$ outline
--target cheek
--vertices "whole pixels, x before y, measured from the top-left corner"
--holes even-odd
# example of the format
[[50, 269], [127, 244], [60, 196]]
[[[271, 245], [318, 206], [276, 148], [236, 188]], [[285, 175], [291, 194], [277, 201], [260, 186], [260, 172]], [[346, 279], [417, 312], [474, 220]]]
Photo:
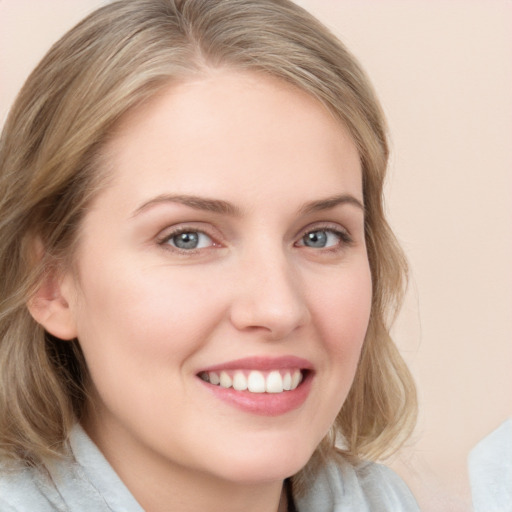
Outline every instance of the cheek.
[[366, 262], [361, 262], [361, 264], [347, 272], [341, 272], [336, 276], [325, 283], [322, 290], [318, 291], [313, 301], [316, 318], [320, 318], [319, 324], [323, 332], [323, 337], [332, 352], [338, 353], [342, 356], [352, 352], [358, 352], [362, 345], [369, 321], [372, 299], [372, 285], [370, 269]]
[[316, 286], [310, 303], [316, 331], [322, 342], [323, 357], [318, 367], [317, 392], [320, 398], [311, 416], [316, 418], [319, 435], [317, 439], [318, 443], [331, 427], [343, 405], [352, 385], [357, 368], [369, 321], [372, 298], [372, 290], [371, 275], [367, 264], [363, 260], [360, 265], [342, 269], [321, 282], [321, 286]]
[[146, 416], [157, 428], [191, 406], [189, 378], [194, 357], [208, 342], [218, 320], [220, 307], [218, 302], [212, 301], [207, 285], [204, 293], [198, 293], [198, 283], [192, 284], [187, 272], [171, 272], [160, 269], [117, 265], [109, 271], [99, 272], [85, 282], [79, 312], [79, 339], [91, 377], [92, 395], [103, 418], [122, 418], [126, 424], [137, 425], [137, 415]]
[[185, 364], [187, 358], [202, 346], [222, 312], [219, 302], [211, 299], [213, 291], [207, 281], [196, 275], [192, 281], [190, 272], [170, 272], [163, 269], [143, 268], [117, 264], [116, 268], [106, 269], [85, 281], [77, 313], [79, 338], [92, 374], [101, 372], [107, 364], [119, 371], [158, 374], [159, 368], [164, 371], [169, 362], [179, 365]]
[[363, 262], [359, 266], [343, 273], [325, 283], [322, 293], [318, 293], [316, 298], [314, 314], [317, 319], [316, 325], [323, 341], [325, 352], [327, 356], [321, 369], [329, 378], [323, 391], [326, 407], [330, 412], [326, 424], [330, 425], [341, 408], [352, 385], [360, 358], [361, 351], [365, 338], [370, 316], [372, 299], [372, 286], [371, 275], [368, 265]]

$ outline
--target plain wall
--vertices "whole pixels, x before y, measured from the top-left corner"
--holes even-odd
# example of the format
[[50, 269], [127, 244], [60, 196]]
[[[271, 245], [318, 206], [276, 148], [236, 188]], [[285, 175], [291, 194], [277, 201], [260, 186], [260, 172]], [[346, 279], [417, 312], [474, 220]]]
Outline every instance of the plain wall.
[[[392, 142], [392, 154], [386, 203], [393, 226], [409, 258], [411, 267], [411, 284], [405, 307], [394, 329], [395, 339], [416, 377], [420, 401], [420, 416], [415, 436], [391, 464], [408, 482], [425, 512], [470, 510], [466, 458], [472, 446], [512, 414], [512, 149], [512, 2], [505, 0], [303, 0], [298, 2], [324, 21], [360, 59], [372, 79], [388, 117]], [[54, 41], [87, 13], [104, 2], [97, 0], [0, 0], [0, 118], [1, 122], [26, 76]]]

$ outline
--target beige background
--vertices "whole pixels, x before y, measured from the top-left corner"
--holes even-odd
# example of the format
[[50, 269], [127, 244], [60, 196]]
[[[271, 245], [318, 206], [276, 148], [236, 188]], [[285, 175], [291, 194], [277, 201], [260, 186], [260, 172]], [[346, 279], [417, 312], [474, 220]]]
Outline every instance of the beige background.
[[[395, 328], [395, 338], [414, 373], [419, 389], [421, 413], [415, 437], [391, 464], [407, 479], [424, 511], [469, 511], [469, 491], [465, 458], [473, 445], [512, 414], [512, 171], [512, 1], [506, 0], [303, 0], [299, 2], [330, 26], [359, 58], [371, 76], [389, 118], [393, 149], [388, 195], [388, 208], [392, 223], [411, 261], [412, 279], [406, 305]], [[103, 2], [99, 0], [0, 0], [0, 122], [25, 78], [53, 41], [91, 10]]]

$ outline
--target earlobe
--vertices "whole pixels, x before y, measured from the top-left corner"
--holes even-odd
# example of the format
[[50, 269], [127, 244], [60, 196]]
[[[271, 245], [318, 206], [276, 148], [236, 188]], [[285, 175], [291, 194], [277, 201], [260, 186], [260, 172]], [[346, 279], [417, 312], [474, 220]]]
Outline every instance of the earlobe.
[[70, 340], [77, 337], [77, 332], [74, 311], [71, 306], [70, 295], [69, 276], [61, 280], [54, 274], [45, 276], [36, 291], [27, 303], [28, 310], [36, 322], [40, 324], [49, 333], [58, 338], [65, 340]]

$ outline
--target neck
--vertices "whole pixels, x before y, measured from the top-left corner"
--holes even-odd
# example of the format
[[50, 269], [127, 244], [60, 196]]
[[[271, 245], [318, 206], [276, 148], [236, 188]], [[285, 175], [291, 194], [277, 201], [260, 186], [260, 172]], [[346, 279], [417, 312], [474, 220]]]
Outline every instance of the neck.
[[178, 512], [195, 512], [199, 510], [207, 510], [211, 512], [238, 512], [242, 510], [246, 512], [287, 512], [287, 500], [285, 494], [282, 490], [282, 484], [270, 486], [256, 486], [230, 485], [222, 486], [217, 482], [206, 482], [205, 478], [200, 477], [195, 484], [187, 478], [187, 488], [174, 481], [166, 487], [156, 484], [155, 479], [152, 486], [131, 486], [134, 496], [146, 512], [167, 512], [171, 510]]

